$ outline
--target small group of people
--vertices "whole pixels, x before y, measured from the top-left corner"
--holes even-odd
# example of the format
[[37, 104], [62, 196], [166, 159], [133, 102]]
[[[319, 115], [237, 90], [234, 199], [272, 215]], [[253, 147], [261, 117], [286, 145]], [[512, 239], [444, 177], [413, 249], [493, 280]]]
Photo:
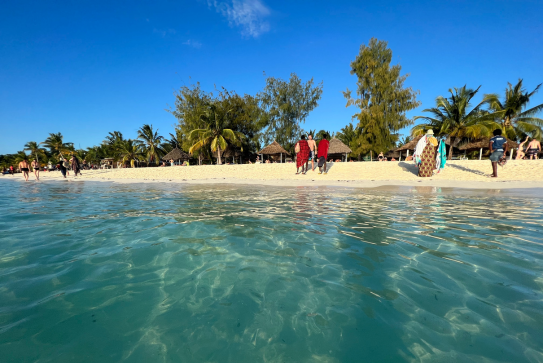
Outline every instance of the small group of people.
[[[60, 171], [64, 178], [68, 175], [69, 177], [69, 171], [70, 166], [76, 177], [79, 174], [81, 177], [81, 168], [80, 163], [77, 157], [72, 154], [69, 162], [60, 154], [60, 160], [56, 167]], [[26, 182], [29, 178], [30, 169], [32, 168], [36, 179], [38, 182], [40, 179], [40, 164], [36, 159], [29, 163], [28, 158], [25, 157], [18, 165]], [[13, 174], [13, 166], [10, 167], [11, 174]]]
[[327, 165], [326, 161], [328, 157], [329, 143], [328, 138], [329, 138], [328, 134], [324, 134], [317, 148], [317, 145], [312, 135], [308, 135], [306, 140], [306, 135], [301, 135], [301, 139], [295, 144], [296, 160], [296, 166], [297, 168], [296, 175], [300, 174], [305, 175], [308, 170], [309, 160], [311, 163], [313, 172], [315, 169], [315, 159], [317, 159], [317, 165], [319, 168], [319, 174], [327, 174]]
[[528, 135], [525, 140], [520, 143], [517, 151], [516, 160], [528, 159], [533, 160], [537, 160], [542, 150], [541, 143], [536, 139], [531, 140], [525, 148], [524, 144], [530, 140]]

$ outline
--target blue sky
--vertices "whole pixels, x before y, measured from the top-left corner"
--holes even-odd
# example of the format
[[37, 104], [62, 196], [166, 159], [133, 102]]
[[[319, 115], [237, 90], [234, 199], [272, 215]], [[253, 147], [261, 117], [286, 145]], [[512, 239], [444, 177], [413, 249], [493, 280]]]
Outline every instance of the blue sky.
[[[424, 108], [432, 106], [436, 95], [446, 95], [449, 87], [482, 86], [479, 99], [485, 93], [502, 93], [508, 83], [523, 78], [528, 91], [543, 81], [543, 1], [314, 1], [229, 0], [157, 1], [47, 1], [4, 0], [0, 6], [0, 154], [17, 152], [28, 141], [43, 141], [50, 132], [62, 132], [66, 140], [84, 148], [100, 143], [109, 131], [118, 130], [131, 139], [142, 124], [151, 123], [164, 135], [172, 132], [176, 119], [164, 110], [174, 105], [174, 92], [181, 86], [199, 81], [207, 91], [223, 86], [239, 93], [256, 94], [265, 84], [264, 70], [268, 76], [287, 78], [294, 71], [304, 80], [313, 79], [324, 84], [323, 97], [304, 125], [305, 129], [338, 130], [349, 123], [356, 108], [346, 108], [342, 90], [355, 88], [355, 77], [350, 75], [350, 63], [358, 53], [359, 47], [373, 37], [387, 41], [394, 54], [393, 63], [401, 63], [403, 73], [410, 73], [407, 85], [419, 90], [422, 106], [408, 115], [419, 115]], [[543, 89], [532, 101], [533, 105], [543, 102]]]

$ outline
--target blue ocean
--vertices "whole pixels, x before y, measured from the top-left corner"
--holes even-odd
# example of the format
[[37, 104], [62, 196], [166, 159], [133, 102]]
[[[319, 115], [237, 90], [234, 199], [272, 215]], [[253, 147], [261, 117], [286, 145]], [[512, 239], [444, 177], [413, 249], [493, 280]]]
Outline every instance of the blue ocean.
[[543, 194], [539, 191], [476, 191], [427, 187], [366, 189], [224, 185], [146, 184], [120, 184], [93, 182], [27, 182], [0, 180], [2, 204], [0, 211], [0, 363], [51, 362], [401, 362], [543, 362]]

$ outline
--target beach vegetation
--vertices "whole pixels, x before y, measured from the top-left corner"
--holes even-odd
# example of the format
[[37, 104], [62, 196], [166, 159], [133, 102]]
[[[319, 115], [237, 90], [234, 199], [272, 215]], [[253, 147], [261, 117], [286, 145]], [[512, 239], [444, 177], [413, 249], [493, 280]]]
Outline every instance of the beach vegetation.
[[351, 74], [357, 76], [357, 87], [354, 96], [352, 91], [348, 89], [344, 92], [344, 96], [347, 100], [347, 107], [354, 106], [360, 110], [353, 117], [360, 131], [358, 138], [357, 147], [353, 149], [355, 153], [367, 154], [371, 151], [378, 152], [392, 148], [398, 140], [398, 131], [414, 123], [406, 116], [406, 112], [414, 109], [420, 105], [417, 96], [420, 92], [404, 85], [409, 74], [401, 75], [401, 68], [399, 64], [391, 65], [392, 57], [392, 50], [388, 48], [387, 42], [372, 38], [367, 45], [361, 45], [359, 53], [351, 64]]
[[137, 161], [141, 161], [145, 160], [145, 149], [140, 146], [135, 140], [128, 139], [119, 142], [118, 146], [117, 155], [118, 159], [124, 164], [130, 163], [131, 167], [134, 168], [134, 163]]
[[200, 117], [203, 123], [207, 127], [198, 129], [192, 130], [189, 135], [192, 145], [189, 149], [189, 154], [193, 154], [203, 149], [207, 148], [213, 153], [217, 153], [218, 164], [222, 164], [221, 153], [230, 145], [241, 147], [244, 135], [240, 132], [225, 127], [229, 122], [230, 115], [230, 110], [225, 110], [215, 103], [211, 103]]
[[449, 89], [450, 97], [437, 96], [435, 107], [422, 110], [431, 116], [416, 116], [414, 120], [422, 120], [427, 121], [413, 127], [411, 133], [413, 137], [419, 136], [424, 134], [431, 129], [436, 136], [448, 136], [450, 139], [450, 145], [448, 159], [452, 159], [453, 148], [463, 140], [475, 138], [490, 137], [495, 129], [501, 126], [495, 122], [495, 117], [489, 112], [481, 108], [487, 103], [483, 100], [474, 107], [470, 103], [479, 90], [480, 86], [476, 89], [468, 88], [466, 85], [460, 88]]
[[541, 141], [543, 134], [543, 119], [535, 117], [543, 111], [543, 103], [529, 108], [528, 105], [532, 97], [539, 89], [542, 84], [537, 85], [535, 89], [531, 92], [527, 92], [523, 86], [523, 80], [520, 79], [514, 86], [509, 82], [502, 100], [499, 94], [485, 94], [483, 101], [488, 105], [489, 109], [499, 122], [503, 133], [509, 138], [514, 140], [521, 138], [526, 134]]
[[362, 149], [361, 144], [360, 138], [362, 130], [351, 122], [340, 130], [335, 136], [346, 145], [349, 146], [352, 151], [349, 156], [352, 157], [358, 157], [359, 161], [364, 150]]
[[26, 151], [30, 152], [31, 158], [36, 158], [38, 162], [39, 162], [43, 163], [47, 158], [46, 150], [40, 147], [38, 142], [33, 141], [29, 141], [31, 142], [27, 142], [24, 146], [24, 151]]
[[[149, 164], [158, 164], [160, 159], [165, 153], [161, 146], [161, 145], [165, 137], [158, 135], [158, 128], [155, 132], [152, 125], [144, 124], [137, 132], [137, 140], [135, 140], [135, 143], [142, 148], [145, 158]], [[122, 142], [120, 145], [124, 145]]]
[[63, 153], [68, 153], [73, 151], [73, 143], [68, 142], [64, 142], [63, 135], [59, 132], [57, 133], [50, 133], [44, 142], [41, 143], [47, 148], [48, 148], [50, 153], [56, 157], [60, 156], [64, 157]]
[[257, 96], [260, 101], [260, 107], [262, 110], [262, 116], [260, 120], [260, 125], [263, 130], [262, 137], [263, 144], [266, 145], [275, 140], [287, 150], [292, 151], [295, 143], [298, 139], [302, 131], [301, 124], [304, 123], [310, 112], [317, 107], [323, 91], [323, 83], [315, 84], [313, 78], [304, 83], [295, 73], [291, 73], [289, 80], [285, 80], [273, 77], [267, 77], [264, 89]]

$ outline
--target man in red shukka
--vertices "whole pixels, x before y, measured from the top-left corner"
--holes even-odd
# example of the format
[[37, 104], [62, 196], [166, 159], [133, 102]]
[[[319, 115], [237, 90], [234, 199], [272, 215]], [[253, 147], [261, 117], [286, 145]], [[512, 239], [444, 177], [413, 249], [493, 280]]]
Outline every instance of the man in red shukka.
[[300, 140], [297, 144], [296, 149], [299, 149], [299, 151], [297, 150], [296, 164], [297, 166], [297, 173], [295, 174], [300, 174], [299, 169], [301, 165], [301, 172], [302, 174], [306, 174], [307, 170], [307, 163], [309, 158], [310, 152], [309, 144], [306, 140], [306, 136], [302, 135]]
[[322, 167], [324, 167], [324, 174], [327, 174], [327, 163], [326, 163], [329, 147], [328, 134], [324, 134], [321, 141], [319, 143], [318, 148], [318, 152], [317, 156], [318, 160], [319, 174], [322, 174]]

